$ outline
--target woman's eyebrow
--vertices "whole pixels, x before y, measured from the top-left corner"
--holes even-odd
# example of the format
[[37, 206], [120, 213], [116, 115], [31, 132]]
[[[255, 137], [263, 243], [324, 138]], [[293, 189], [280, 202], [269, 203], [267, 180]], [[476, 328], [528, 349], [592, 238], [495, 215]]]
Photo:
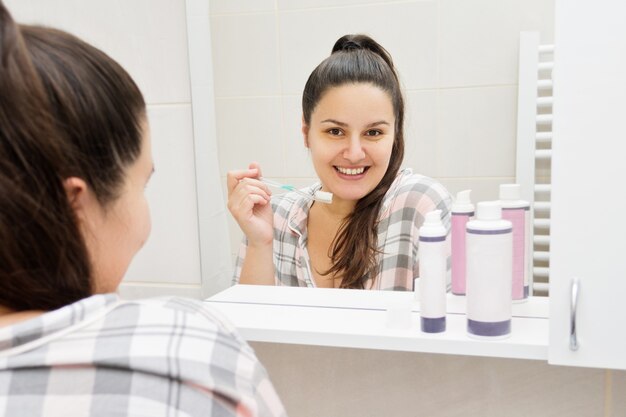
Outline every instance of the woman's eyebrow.
[[389, 126], [391, 124], [384, 120], [382, 120], [380, 121], [374, 122], [366, 126], [369, 128], [370, 127], [374, 127], [380, 125], [385, 125]]
[[[327, 119], [320, 122], [321, 123], [329, 123], [336, 124], [343, 127], [348, 126], [348, 124], [334, 119]], [[372, 127], [373, 127], [380, 125], [385, 125], [389, 126], [391, 124], [385, 120], [381, 120], [376, 122], [371, 123], [366, 126], [367, 128]]]
[[327, 119], [320, 122], [321, 123], [330, 123], [339, 125], [344, 127], [348, 125], [347, 123], [341, 122], [334, 119]]

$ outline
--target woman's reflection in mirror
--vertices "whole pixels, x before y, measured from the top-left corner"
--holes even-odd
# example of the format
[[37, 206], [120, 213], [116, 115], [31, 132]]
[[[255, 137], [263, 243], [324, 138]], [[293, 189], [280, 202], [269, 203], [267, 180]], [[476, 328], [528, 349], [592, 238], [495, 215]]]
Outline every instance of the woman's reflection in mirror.
[[444, 223], [449, 229], [451, 197], [445, 188], [435, 180], [401, 167], [404, 154], [404, 101], [398, 76], [390, 54], [373, 39], [365, 35], [345, 35], [336, 41], [331, 54], [312, 71], [304, 88], [302, 102], [302, 130], [304, 146], [308, 148], [319, 182], [302, 190], [311, 195], [320, 190], [334, 194], [332, 204], [326, 204], [310, 200], [293, 192], [272, 196], [270, 189], [261, 180], [261, 166], [253, 161], [247, 169], [228, 172], [228, 208], [245, 235], [236, 264], [234, 283], [391, 290], [413, 290], [414, 278], [419, 277], [418, 262], [418, 231], [428, 211], [441, 209]]

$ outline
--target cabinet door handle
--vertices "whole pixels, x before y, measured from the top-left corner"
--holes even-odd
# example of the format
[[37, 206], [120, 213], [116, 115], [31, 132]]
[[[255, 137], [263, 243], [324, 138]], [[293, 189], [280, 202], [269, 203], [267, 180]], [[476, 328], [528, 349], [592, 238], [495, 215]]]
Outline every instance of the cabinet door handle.
[[577, 338], [576, 323], [576, 316], [578, 299], [579, 287], [580, 286], [578, 278], [574, 278], [571, 283], [571, 289], [570, 312], [570, 343], [569, 347], [571, 351], [576, 351], [579, 347]]

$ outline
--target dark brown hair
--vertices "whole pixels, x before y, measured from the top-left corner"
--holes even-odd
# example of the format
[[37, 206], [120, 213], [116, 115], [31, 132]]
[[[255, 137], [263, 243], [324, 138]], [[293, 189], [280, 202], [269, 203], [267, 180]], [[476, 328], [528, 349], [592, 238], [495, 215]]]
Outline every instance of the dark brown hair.
[[33, 309], [51, 310], [91, 295], [93, 290], [91, 262], [73, 210], [69, 203], [63, 183], [70, 176], [84, 179], [103, 207], [117, 198], [128, 166], [137, 159], [141, 151], [145, 105], [141, 92], [127, 73], [114, 61], [100, 50], [65, 32], [48, 28], [16, 24], [0, 0], [0, 305], [18, 311]]
[[395, 114], [395, 136], [388, 168], [379, 184], [368, 194], [358, 201], [353, 212], [344, 219], [329, 249], [332, 266], [323, 275], [331, 275], [342, 279], [340, 287], [345, 288], [363, 288], [365, 280], [377, 271], [377, 229], [379, 213], [384, 196], [396, 177], [404, 156], [404, 102], [398, 77], [390, 55], [383, 47], [366, 35], [345, 35], [338, 40], [333, 47], [331, 55], [319, 64], [309, 77], [304, 89], [302, 102], [304, 122], [310, 124], [312, 114], [321, 98], [328, 89], [350, 83], [368, 83], [376, 86], [389, 94]]

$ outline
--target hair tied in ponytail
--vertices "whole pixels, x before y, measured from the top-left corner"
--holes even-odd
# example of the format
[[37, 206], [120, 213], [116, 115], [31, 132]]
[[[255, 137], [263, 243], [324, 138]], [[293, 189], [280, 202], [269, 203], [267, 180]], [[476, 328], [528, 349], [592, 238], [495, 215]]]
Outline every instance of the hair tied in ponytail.
[[342, 50], [349, 51], [351, 50], [362, 49], [362, 46], [351, 40], [349, 40], [343, 45]]

